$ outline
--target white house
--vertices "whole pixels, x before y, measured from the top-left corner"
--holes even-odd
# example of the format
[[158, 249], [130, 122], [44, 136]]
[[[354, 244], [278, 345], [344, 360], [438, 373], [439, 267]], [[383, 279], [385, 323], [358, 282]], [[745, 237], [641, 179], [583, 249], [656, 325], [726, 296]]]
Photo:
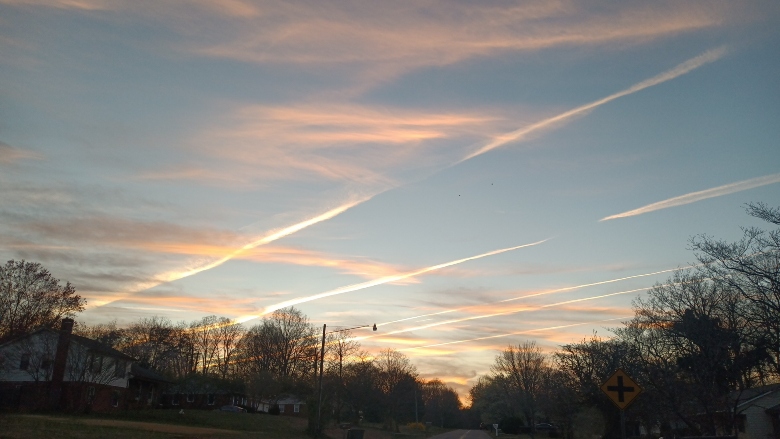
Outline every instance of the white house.
[[42, 328], [0, 345], [0, 390], [3, 395], [0, 405], [22, 409], [57, 408], [68, 410], [90, 410], [105, 411], [118, 408], [123, 404], [133, 358], [97, 341], [72, 334], [73, 320], [66, 318], [62, 322], [60, 331]]
[[780, 385], [773, 385], [750, 389], [750, 395], [743, 395], [744, 402], [740, 403], [736, 408], [740, 418], [739, 427], [739, 439], [780, 439]]

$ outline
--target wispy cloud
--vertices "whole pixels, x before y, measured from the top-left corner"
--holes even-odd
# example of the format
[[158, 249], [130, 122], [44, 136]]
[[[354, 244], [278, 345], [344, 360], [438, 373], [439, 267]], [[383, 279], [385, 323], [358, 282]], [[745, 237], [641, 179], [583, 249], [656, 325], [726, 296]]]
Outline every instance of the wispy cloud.
[[629, 211], [609, 216], [603, 218], [598, 221], [605, 221], [639, 215], [663, 209], [689, 204], [703, 200], [730, 194], [763, 186], [780, 182], [780, 174], [772, 174], [729, 184], [709, 189], [690, 193], [654, 203]]
[[575, 2], [530, 1], [516, 4], [433, 2], [404, 2], [397, 4], [367, 3], [321, 8], [309, 4], [267, 3], [260, 14], [253, 13], [232, 17], [228, 33], [215, 27], [190, 45], [189, 50], [202, 55], [235, 59], [247, 62], [268, 64], [291, 63], [301, 64], [348, 65], [353, 76], [375, 83], [424, 66], [453, 64], [470, 58], [512, 51], [533, 51], [557, 47], [639, 43], [661, 37], [721, 25], [732, 9], [725, 2], [705, 8], [695, 4], [668, 3], [675, 13], [659, 14], [646, 7], [622, 5], [593, 14]]
[[388, 276], [357, 284], [342, 287], [318, 294], [289, 300], [265, 307], [262, 313], [255, 315], [250, 315], [239, 317], [236, 321], [245, 322], [257, 318], [283, 308], [332, 296], [356, 291], [372, 287], [402, 280], [455, 265], [474, 260], [507, 252], [519, 249], [538, 245], [547, 241], [547, 239], [536, 242], [507, 248], [500, 249], [477, 255], [444, 263], [431, 266], [405, 273]]
[[11, 164], [20, 161], [34, 159], [39, 160], [43, 158], [42, 154], [32, 151], [14, 147], [4, 142], [0, 142], [0, 165], [7, 164]]
[[[447, 140], [468, 143], [462, 139], [476, 140], [496, 131], [503, 118], [494, 111], [470, 112], [439, 111], [347, 103], [320, 102], [303, 104], [257, 105], [243, 105], [231, 111], [224, 117], [219, 126], [199, 134], [192, 142], [204, 155], [237, 164], [224, 178], [235, 179], [237, 174], [250, 174], [251, 178], [280, 181], [292, 179], [305, 180], [323, 179], [356, 183], [366, 186], [388, 187], [396, 184], [391, 175], [396, 171], [424, 165], [435, 165], [436, 146]], [[203, 171], [172, 169], [154, 172], [153, 177], [196, 179]], [[212, 180], [220, 176], [212, 171], [204, 176]]]
[[682, 63], [672, 69], [636, 84], [628, 88], [603, 98], [545, 119], [536, 123], [496, 137], [492, 141], [461, 159], [459, 163], [465, 161], [512, 142], [521, 140], [534, 133], [561, 123], [576, 116], [583, 114], [595, 108], [620, 98], [673, 79], [690, 72], [706, 64], [720, 59], [726, 52], [726, 48], [722, 47], [706, 52]]
[[[225, 245], [212, 245], [184, 242], [166, 242], [152, 241], [139, 243], [138, 247], [146, 251], [170, 254], [179, 254], [194, 257], [226, 257], [232, 255], [236, 259], [247, 260], [260, 263], [272, 263], [332, 268], [342, 273], [368, 278], [375, 278], [393, 275], [407, 271], [399, 267], [365, 258], [337, 256], [315, 251], [293, 247], [271, 246], [262, 246], [236, 254], [236, 248]], [[399, 283], [416, 283], [416, 279], [405, 279]]]
[[[137, 285], [133, 291], [121, 296], [126, 298], [128, 294], [144, 290], [169, 282], [188, 277], [219, 266], [230, 260], [239, 256], [247, 251], [272, 242], [295, 233], [313, 225], [332, 218], [357, 205], [367, 201], [370, 197], [350, 201], [316, 216], [284, 228], [273, 231], [234, 250], [229, 253], [209, 262], [203, 263], [198, 263], [193, 266], [178, 270], [171, 271], [159, 274], [149, 281], [141, 285]], [[103, 306], [113, 302], [100, 302], [92, 306]]]

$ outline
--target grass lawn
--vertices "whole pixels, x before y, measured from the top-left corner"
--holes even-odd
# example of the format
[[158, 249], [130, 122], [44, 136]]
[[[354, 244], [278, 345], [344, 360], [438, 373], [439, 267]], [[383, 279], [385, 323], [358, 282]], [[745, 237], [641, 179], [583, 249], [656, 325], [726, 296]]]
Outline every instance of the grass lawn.
[[0, 438], [51, 438], [55, 439], [130, 438], [156, 439], [169, 438], [220, 438], [309, 439], [305, 432], [306, 420], [275, 416], [191, 410], [182, 415], [173, 410], [152, 410], [148, 411], [132, 411], [110, 415], [90, 415], [68, 416], [55, 414], [43, 415], [30, 415], [8, 414], [0, 415]]
[[[59, 439], [89, 439], [106, 438], [129, 439], [133, 438], [154, 439], [199, 439], [204, 438], [241, 439], [311, 439], [305, 432], [307, 425], [306, 419], [278, 416], [210, 411], [186, 410], [181, 416], [177, 410], [149, 410], [145, 411], [129, 411], [112, 414], [69, 415], [53, 414], [26, 415], [22, 414], [0, 414], [0, 439], [44, 438]], [[424, 433], [410, 430], [402, 425], [400, 434], [382, 430], [380, 425], [365, 424], [359, 427], [365, 431], [363, 439], [422, 439], [446, 431], [434, 428]], [[333, 426], [324, 431], [330, 439], [345, 439], [345, 431]]]

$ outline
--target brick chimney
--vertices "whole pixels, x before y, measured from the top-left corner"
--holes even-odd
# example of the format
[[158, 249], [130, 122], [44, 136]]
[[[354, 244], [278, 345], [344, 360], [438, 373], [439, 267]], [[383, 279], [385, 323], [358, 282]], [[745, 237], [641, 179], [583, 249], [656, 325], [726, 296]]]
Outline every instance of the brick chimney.
[[74, 324], [74, 320], [70, 318], [64, 318], [61, 323], [56, 351], [53, 366], [50, 391], [50, 401], [52, 408], [56, 408], [60, 406], [63, 383], [72, 332]]

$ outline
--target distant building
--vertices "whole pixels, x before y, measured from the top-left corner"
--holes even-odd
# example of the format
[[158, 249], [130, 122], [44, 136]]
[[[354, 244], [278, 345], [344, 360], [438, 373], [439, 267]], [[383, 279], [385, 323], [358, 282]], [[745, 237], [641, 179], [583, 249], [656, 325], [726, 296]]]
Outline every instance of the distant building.
[[286, 395], [274, 400], [265, 400], [261, 401], [258, 407], [258, 410], [268, 412], [276, 405], [279, 409], [279, 415], [282, 416], [306, 417], [308, 413], [305, 401], [295, 396]]

